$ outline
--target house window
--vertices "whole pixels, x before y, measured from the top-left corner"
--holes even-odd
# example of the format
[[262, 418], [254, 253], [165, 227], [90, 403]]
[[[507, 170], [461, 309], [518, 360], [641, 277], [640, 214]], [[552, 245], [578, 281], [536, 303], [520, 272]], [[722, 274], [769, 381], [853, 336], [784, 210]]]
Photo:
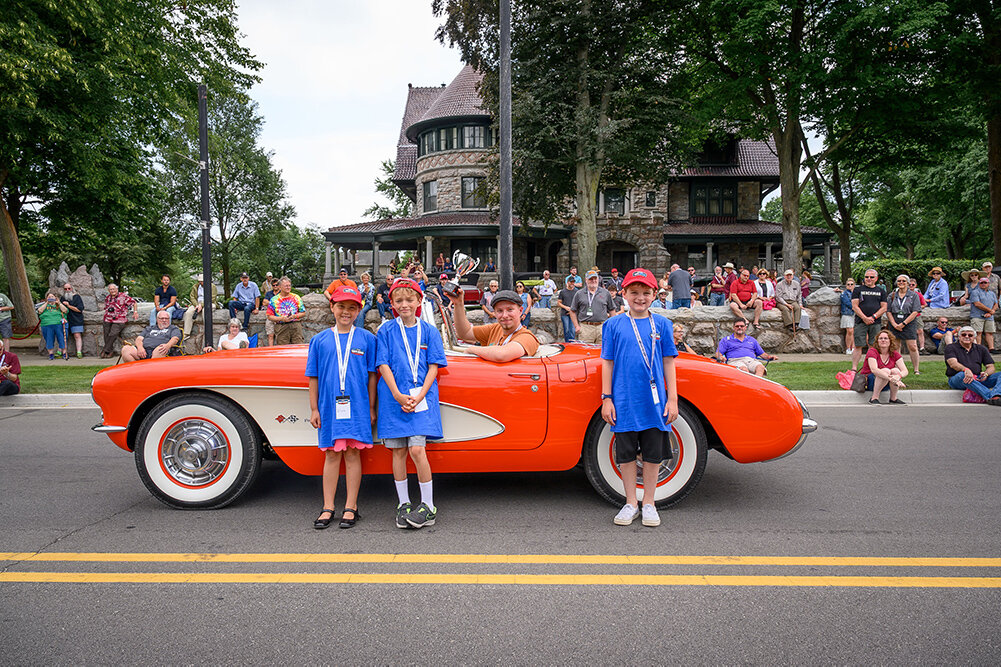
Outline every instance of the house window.
[[461, 180], [461, 208], [486, 208], [486, 194], [484, 184], [485, 179], [478, 177], [463, 177]]
[[486, 130], [485, 126], [466, 126], [462, 128], [463, 130], [463, 147], [468, 148], [483, 148], [487, 146], [485, 144]]
[[604, 213], [615, 213], [619, 215], [624, 215], [625, 211], [625, 190], [618, 188], [612, 188], [603, 190], [604, 198]]
[[736, 186], [727, 184], [710, 184], [697, 184], [693, 186], [692, 191], [691, 211], [694, 216], [734, 216], [736, 209]]
[[424, 212], [437, 211], [437, 181], [435, 180], [423, 182], [423, 208]]
[[650, 208], [656, 208], [656, 191], [647, 191], [645, 197], [645, 207]]
[[438, 130], [438, 150], [450, 150], [454, 148], [454, 134], [455, 128], [443, 128]]

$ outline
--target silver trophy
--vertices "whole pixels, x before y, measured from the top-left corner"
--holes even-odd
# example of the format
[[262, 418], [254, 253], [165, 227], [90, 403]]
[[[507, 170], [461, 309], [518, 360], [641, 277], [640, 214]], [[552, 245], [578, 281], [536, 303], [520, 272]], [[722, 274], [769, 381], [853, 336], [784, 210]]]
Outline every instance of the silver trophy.
[[462, 293], [459, 282], [462, 277], [472, 272], [478, 267], [480, 260], [471, 257], [457, 250], [453, 254], [452, 261], [455, 271], [455, 276], [447, 281], [442, 285], [442, 289], [448, 296], [456, 296]]

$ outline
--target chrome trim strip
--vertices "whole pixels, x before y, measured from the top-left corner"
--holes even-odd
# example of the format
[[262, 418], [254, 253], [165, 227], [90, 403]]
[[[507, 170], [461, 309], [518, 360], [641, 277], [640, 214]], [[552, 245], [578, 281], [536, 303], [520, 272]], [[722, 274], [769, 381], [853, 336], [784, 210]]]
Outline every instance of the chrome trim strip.
[[111, 433], [124, 432], [128, 430], [128, 428], [124, 426], [118, 426], [110, 425], [98, 424], [93, 426], [91, 430], [96, 432], [103, 433]]

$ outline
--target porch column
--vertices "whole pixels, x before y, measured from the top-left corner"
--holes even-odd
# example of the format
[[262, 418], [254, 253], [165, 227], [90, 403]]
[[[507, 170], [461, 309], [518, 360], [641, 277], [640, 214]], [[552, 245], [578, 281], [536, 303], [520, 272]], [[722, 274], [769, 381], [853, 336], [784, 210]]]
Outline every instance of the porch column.
[[706, 242], [706, 271], [707, 275], [712, 276], [714, 271], [714, 265], [713, 252], [714, 242]]
[[825, 276], [829, 281], [833, 279], [834, 273], [831, 264], [831, 243], [830, 239], [826, 239], [823, 244], [824, 250], [824, 270]]
[[328, 283], [333, 279], [332, 264], [332, 241], [325, 241], [325, 258], [324, 281]]
[[373, 282], [376, 282], [377, 277], [381, 276], [381, 269], [379, 256], [380, 250], [380, 245], [378, 240], [373, 240], [372, 251], [373, 255], [372, 260], [372, 274]]
[[333, 270], [335, 274], [339, 273], [341, 266], [341, 249], [339, 246], [335, 249], [333, 258], [334, 262]]
[[[496, 235], [497, 247], [497, 260], [496, 264], [497, 264], [496, 268], [499, 273], [501, 269], [499, 265], [500, 260], [501, 244], [501, 239], [500, 235]], [[513, 256], [512, 259], [513, 262]]]
[[769, 271], [773, 271], [773, 261], [772, 248], [774, 244], [773, 242], [766, 242], [766, 257], [765, 266]]
[[425, 271], [434, 270], [434, 261], [432, 255], [432, 236], [425, 236], [426, 248], [424, 263]]
[[358, 250], [356, 249], [350, 250], [352, 272], [354, 275], [358, 273], [357, 263], [358, 255]]

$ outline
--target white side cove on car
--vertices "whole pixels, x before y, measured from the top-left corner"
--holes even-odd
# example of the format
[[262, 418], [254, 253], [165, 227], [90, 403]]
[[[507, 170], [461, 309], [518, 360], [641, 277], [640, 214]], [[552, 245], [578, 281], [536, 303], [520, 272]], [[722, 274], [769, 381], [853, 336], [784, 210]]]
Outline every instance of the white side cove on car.
[[[310, 415], [308, 390], [304, 388], [270, 387], [205, 387], [229, 398], [242, 407], [256, 420], [272, 447], [317, 447], [317, 432], [309, 423]], [[442, 421], [444, 438], [434, 442], [450, 442], [475, 440], [495, 436], [503, 433], [505, 429], [502, 423], [485, 414], [463, 407], [441, 402]]]

